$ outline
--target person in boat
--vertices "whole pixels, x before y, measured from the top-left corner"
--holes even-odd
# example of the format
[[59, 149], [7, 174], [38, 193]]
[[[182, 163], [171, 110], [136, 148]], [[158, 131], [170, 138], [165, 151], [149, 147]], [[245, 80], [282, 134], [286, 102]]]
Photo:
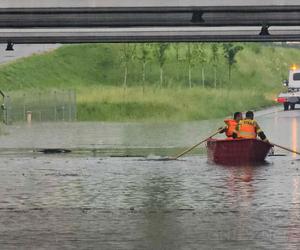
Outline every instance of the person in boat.
[[235, 112], [233, 116], [233, 119], [228, 119], [224, 120], [226, 127], [218, 129], [221, 131], [218, 133], [225, 133], [227, 137], [227, 138], [232, 139], [233, 137], [233, 132], [235, 132], [238, 124], [241, 119], [242, 121], [243, 117], [242, 112]]
[[254, 113], [251, 111], [247, 111], [244, 119], [240, 120], [237, 125], [236, 129], [237, 130], [233, 132], [233, 138], [255, 139], [258, 137], [256, 136], [260, 137], [261, 140], [268, 142], [268, 141], [264, 133], [261, 129], [256, 120], [254, 120]]

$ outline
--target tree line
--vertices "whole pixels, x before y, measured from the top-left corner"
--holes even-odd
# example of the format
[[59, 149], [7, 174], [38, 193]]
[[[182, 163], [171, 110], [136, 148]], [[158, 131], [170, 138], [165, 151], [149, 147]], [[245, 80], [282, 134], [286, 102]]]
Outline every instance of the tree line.
[[183, 44], [176, 43], [172, 44], [168, 43], [146, 43], [136, 44], [126, 43], [121, 46], [119, 59], [124, 70], [123, 83], [123, 87], [127, 88], [129, 68], [130, 63], [137, 62], [142, 65], [141, 80], [143, 85], [143, 89], [145, 88], [146, 78], [146, 71], [147, 65], [151, 62], [157, 63], [159, 67], [159, 81], [160, 87], [163, 87], [164, 77], [164, 70], [171, 50], [175, 51], [173, 56], [175, 61], [185, 63], [187, 66], [188, 84], [189, 88], [193, 88], [192, 80], [193, 76], [193, 72], [197, 67], [201, 72], [201, 83], [204, 88], [205, 86], [205, 65], [210, 64], [213, 69], [214, 87], [217, 88], [217, 74], [219, 62], [222, 56], [224, 58], [228, 66], [228, 81], [231, 82], [232, 69], [236, 62], [236, 56], [243, 48], [243, 46], [239, 44], [227, 43], [212, 43], [208, 45], [203, 43], [189, 43]]

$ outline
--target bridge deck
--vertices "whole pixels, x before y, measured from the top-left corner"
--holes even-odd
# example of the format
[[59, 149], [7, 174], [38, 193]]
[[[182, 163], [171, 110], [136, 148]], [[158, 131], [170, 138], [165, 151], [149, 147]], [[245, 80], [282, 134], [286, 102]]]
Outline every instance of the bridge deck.
[[254, 0], [250, 1], [234, 0], [190, 0], [186, 1], [174, 0], [147, 0], [141, 1], [125, 0], [121, 1], [111, 0], [89, 0], [85, 1], [79, 0], [44, 0], [36, 1], [2, 0], [0, 10], [0, 42], [11, 41], [15, 43], [51, 43], [55, 42], [62, 43], [95, 42], [162, 41], [276, 41], [299, 40], [300, 14], [300, 4], [298, 0], [285, 0], [283, 6], [280, 0], [274, 1], [269, 0], [261, 1]]

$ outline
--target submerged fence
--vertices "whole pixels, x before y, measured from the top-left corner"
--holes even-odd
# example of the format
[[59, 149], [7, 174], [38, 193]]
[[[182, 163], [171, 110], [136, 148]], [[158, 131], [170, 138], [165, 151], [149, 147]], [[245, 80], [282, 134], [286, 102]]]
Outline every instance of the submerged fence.
[[68, 90], [66, 91], [31, 92], [21, 93], [17, 92], [11, 93], [6, 93], [3, 97], [3, 103], [1, 107], [2, 112], [0, 112], [4, 123], [9, 124], [16, 122], [25, 121], [34, 121], [38, 122], [53, 121], [75, 121], [77, 112], [76, 107], [76, 95], [75, 90]]

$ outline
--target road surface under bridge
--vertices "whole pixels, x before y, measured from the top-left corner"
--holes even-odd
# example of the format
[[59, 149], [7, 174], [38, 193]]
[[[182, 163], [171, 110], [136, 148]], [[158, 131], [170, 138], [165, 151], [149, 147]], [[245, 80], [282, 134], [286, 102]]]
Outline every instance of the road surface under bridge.
[[2, 0], [0, 7], [0, 42], [25, 43], [71, 43], [94, 42], [133, 42], [178, 41], [296, 41], [300, 39], [300, 2], [295, 0], [275, 1], [268, 0], [264, 1], [220, 0], [202, 1], [190, 0], [186, 1], [172, 0], [161, 1], [155, 0], [147, 0], [141, 1], [125, 0], [120, 2], [115, 0], [89, 0], [85, 1], [77, 0], [41, 0], [37, 2], [32, 0], [23, 1], [13, 0]]

